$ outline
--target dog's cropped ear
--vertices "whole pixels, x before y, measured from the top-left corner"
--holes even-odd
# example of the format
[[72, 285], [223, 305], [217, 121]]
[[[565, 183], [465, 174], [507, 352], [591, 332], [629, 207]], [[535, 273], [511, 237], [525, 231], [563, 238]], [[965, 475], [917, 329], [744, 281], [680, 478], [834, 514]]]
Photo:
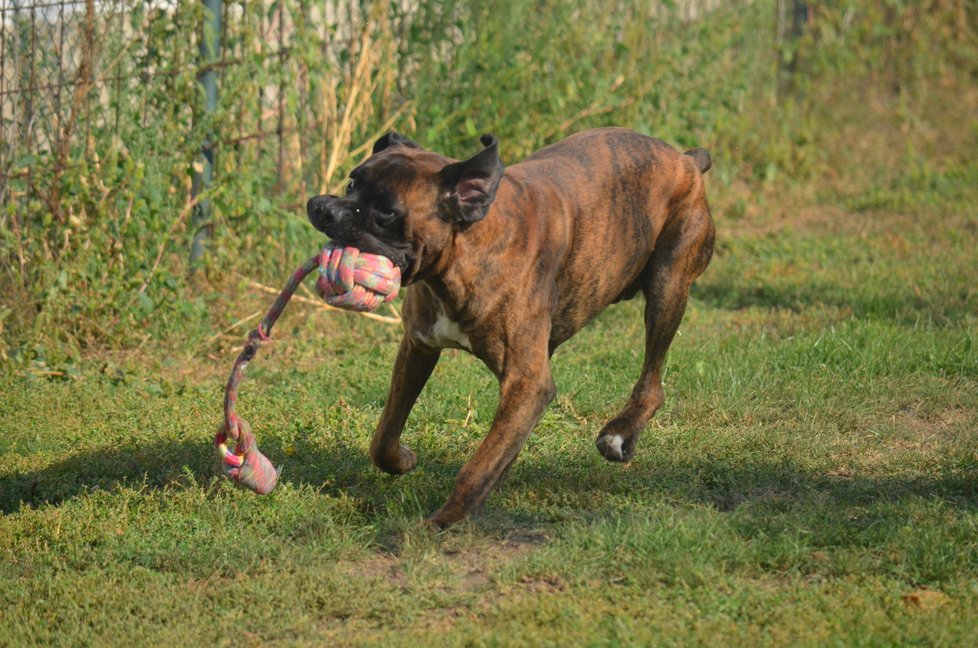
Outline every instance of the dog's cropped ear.
[[378, 139], [373, 148], [372, 153], [375, 154], [391, 146], [400, 145], [411, 148], [420, 149], [420, 145], [397, 132], [391, 131]]
[[466, 160], [447, 165], [440, 171], [444, 200], [444, 216], [451, 221], [468, 224], [481, 220], [486, 214], [494, 198], [504, 170], [498, 154], [498, 141], [492, 134], [485, 134], [480, 139], [485, 149]]

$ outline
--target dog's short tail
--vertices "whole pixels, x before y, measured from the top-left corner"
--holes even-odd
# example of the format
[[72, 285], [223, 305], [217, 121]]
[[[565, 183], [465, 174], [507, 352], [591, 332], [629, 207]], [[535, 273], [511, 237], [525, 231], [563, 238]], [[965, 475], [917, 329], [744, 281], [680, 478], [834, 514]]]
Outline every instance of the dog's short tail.
[[712, 159], [709, 151], [703, 148], [694, 148], [686, 151], [684, 154], [693, 158], [700, 172], [704, 173], [710, 169], [712, 165]]

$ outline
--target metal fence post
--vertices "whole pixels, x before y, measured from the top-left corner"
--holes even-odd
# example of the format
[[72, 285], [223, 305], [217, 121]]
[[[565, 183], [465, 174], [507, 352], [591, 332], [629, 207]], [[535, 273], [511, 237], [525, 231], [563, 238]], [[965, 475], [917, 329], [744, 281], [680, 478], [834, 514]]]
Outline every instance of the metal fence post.
[[[202, 33], [199, 48], [201, 66], [200, 81], [205, 93], [204, 112], [205, 124], [208, 117], [217, 109], [217, 70], [215, 66], [220, 55], [221, 47], [222, 17], [222, 0], [203, 0], [204, 7]], [[190, 255], [191, 273], [202, 258], [205, 250], [206, 243], [212, 233], [212, 207], [210, 199], [205, 197], [195, 205], [192, 222], [195, 230]], [[196, 198], [208, 189], [213, 178], [215, 155], [215, 145], [209, 123], [202, 147], [202, 166], [199, 171], [195, 168], [192, 185], [192, 198]]]

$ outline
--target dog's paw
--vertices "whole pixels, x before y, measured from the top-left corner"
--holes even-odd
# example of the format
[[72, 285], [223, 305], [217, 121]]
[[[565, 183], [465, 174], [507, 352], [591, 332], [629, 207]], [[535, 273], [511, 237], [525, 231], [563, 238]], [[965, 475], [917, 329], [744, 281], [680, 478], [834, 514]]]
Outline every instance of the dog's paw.
[[408, 446], [401, 444], [395, 453], [377, 453], [372, 455], [372, 460], [374, 464], [384, 472], [394, 475], [402, 475], [410, 471], [415, 467], [417, 460], [417, 456]]
[[637, 435], [626, 436], [620, 433], [602, 433], [596, 441], [596, 446], [601, 455], [609, 461], [624, 462], [631, 460], [634, 454], [635, 444]]
[[466, 517], [469, 512], [468, 510], [453, 505], [449, 502], [431, 514], [425, 519], [425, 523], [429, 529], [435, 532], [441, 531], [459, 522]]

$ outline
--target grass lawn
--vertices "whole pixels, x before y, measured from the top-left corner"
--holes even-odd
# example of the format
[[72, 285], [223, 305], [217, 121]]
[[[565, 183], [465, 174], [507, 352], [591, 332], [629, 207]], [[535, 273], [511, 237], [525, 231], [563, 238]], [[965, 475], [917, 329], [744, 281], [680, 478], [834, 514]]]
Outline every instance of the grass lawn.
[[[416, 471], [396, 479], [372, 468], [366, 455], [369, 436], [383, 404], [399, 331], [395, 327], [294, 304], [242, 384], [240, 412], [253, 423], [263, 451], [283, 470], [279, 487], [265, 499], [235, 489], [219, 478], [210, 440], [219, 418], [223, 385], [245, 330], [169, 349], [154, 347], [124, 355], [96, 354], [69, 377], [16, 372], [0, 379], [0, 646], [53, 645], [652, 645], [974, 645], [978, 640], [978, 288], [978, 168], [970, 167], [789, 208], [768, 197], [742, 218], [718, 214], [718, 254], [698, 284], [668, 362], [667, 400], [627, 466], [604, 462], [592, 444], [601, 425], [621, 407], [641, 366], [641, 299], [613, 307], [556, 353], [554, 364], [559, 394], [505, 481], [480, 516], [440, 534], [429, 533], [420, 521], [446, 498], [457, 470], [484, 437], [496, 404], [496, 382], [478, 362], [463, 353], [447, 352], [409, 421], [406, 440], [420, 456]], [[271, 301], [255, 292], [227, 324]]]

